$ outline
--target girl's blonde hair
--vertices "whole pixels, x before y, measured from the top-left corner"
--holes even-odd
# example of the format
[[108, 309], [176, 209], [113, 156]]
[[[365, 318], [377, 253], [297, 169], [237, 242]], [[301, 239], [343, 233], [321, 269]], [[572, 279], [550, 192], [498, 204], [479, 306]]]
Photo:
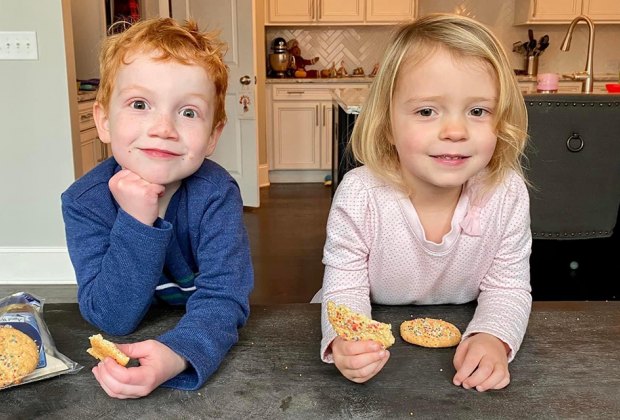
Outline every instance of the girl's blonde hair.
[[393, 142], [391, 122], [392, 101], [397, 80], [404, 62], [415, 64], [421, 62], [438, 49], [443, 48], [459, 59], [477, 59], [488, 64], [495, 74], [498, 85], [498, 101], [494, 115], [494, 119], [498, 141], [493, 155], [484, 174], [485, 187], [489, 188], [501, 182], [511, 168], [525, 179], [521, 163], [527, 141], [527, 111], [514, 74], [506, 55], [498, 40], [486, 27], [470, 18], [451, 14], [430, 14], [398, 28], [392, 37], [375, 80], [372, 85], [367, 99], [352, 131], [351, 146], [355, 158], [390, 183], [407, 191], [401, 174], [399, 158]]
[[223, 56], [226, 52], [226, 46], [219, 38], [217, 32], [200, 32], [196, 21], [188, 20], [182, 25], [170, 18], [154, 18], [137, 22], [121, 33], [111, 35], [103, 40], [99, 56], [100, 72], [101, 78], [96, 100], [107, 112], [109, 106], [111, 94], [114, 88], [117, 74], [121, 66], [129, 64], [128, 60], [133, 53], [158, 53], [157, 61], [173, 61], [187, 65], [192, 64], [202, 66], [215, 86], [216, 95], [213, 128], [226, 123], [225, 100], [228, 82], [228, 69], [223, 60]]

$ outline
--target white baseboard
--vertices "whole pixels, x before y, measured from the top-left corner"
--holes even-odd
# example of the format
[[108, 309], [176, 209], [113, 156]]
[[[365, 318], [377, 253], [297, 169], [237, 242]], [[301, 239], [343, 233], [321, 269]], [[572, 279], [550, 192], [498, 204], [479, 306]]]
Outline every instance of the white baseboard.
[[331, 171], [319, 170], [273, 170], [269, 172], [269, 179], [271, 183], [323, 183], [327, 175], [331, 175]]
[[269, 186], [270, 185], [269, 174], [269, 165], [267, 164], [262, 164], [264, 165], [259, 165], [259, 186], [260, 188]]
[[51, 284], [76, 284], [75, 275], [66, 247], [22, 247], [18, 248], [0, 247], [0, 284], [25, 284], [29, 285], [34, 284], [40, 285]]

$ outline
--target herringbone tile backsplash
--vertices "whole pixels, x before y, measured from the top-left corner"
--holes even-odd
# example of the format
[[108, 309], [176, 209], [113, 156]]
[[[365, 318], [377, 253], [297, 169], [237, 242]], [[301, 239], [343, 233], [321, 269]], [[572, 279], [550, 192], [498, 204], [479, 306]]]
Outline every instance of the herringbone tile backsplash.
[[[556, 25], [514, 25], [515, 0], [495, 1], [485, 0], [418, 0], [418, 15], [422, 16], [433, 12], [451, 12], [471, 17], [490, 27], [502, 44], [514, 68], [521, 70], [524, 66], [524, 60], [522, 55], [512, 52], [512, 43], [528, 41], [527, 29], [533, 29], [536, 40], [546, 34], [550, 37], [551, 45], [540, 58], [538, 73], [552, 72], [561, 73], [580, 71], [583, 67], [587, 47], [588, 31], [580, 27], [575, 31], [570, 52], [562, 52], [559, 48], [568, 28], [568, 24]], [[362, 66], [368, 75], [376, 62], [380, 61], [394, 26], [322, 26], [310, 27], [296, 26], [276, 27], [266, 27], [266, 54], [271, 53], [271, 41], [276, 37], [282, 37], [287, 40], [298, 39], [303, 58], [320, 57], [320, 62], [307, 68], [318, 70], [331, 67], [332, 63], [339, 67], [342, 60], [349, 73], [356, 67]], [[620, 69], [619, 25], [596, 25], [596, 34], [594, 74], [606, 73], [617, 74]]]
[[393, 27], [389, 26], [373, 27], [324, 27], [310, 28], [271, 27], [266, 29], [266, 50], [267, 54], [271, 53], [271, 41], [278, 36], [284, 38], [287, 42], [293, 39], [297, 40], [301, 49], [302, 57], [308, 59], [319, 56], [319, 61], [314, 65], [305, 68], [319, 70], [331, 67], [333, 63], [338, 69], [342, 62], [350, 74], [355, 67], [363, 67], [366, 74], [371, 72], [375, 63], [378, 63], [381, 59]]

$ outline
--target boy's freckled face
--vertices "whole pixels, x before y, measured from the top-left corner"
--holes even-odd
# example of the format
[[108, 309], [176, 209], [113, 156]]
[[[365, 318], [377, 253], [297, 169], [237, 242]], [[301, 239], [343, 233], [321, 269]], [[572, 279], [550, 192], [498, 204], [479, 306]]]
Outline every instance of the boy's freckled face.
[[499, 93], [495, 76], [489, 65], [479, 60], [466, 57], [454, 57], [441, 47], [421, 62], [414, 64], [405, 62], [400, 70], [394, 93], [391, 119], [394, 144], [398, 152], [403, 175], [408, 185], [414, 189], [459, 188], [470, 178], [487, 166], [494, 152], [497, 141], [494, 116]]
[[107, 114], [100, 109], [101, 118], [96, 117], [99, 135], [103, 142], [110, 143], [114, 157], [123, 168], [130, 170], [151, 183], [166, 185], [179, 181], [194, 173], [214, 150], [222, 127], [212, 130], [215, 99], [215, 86], [203, 68], [196, 65], [186, 65], [171, 61], [155, 61], [152, 54], [137, 54], [128, 57], [127, 64], [119, 69], [111, 97]]

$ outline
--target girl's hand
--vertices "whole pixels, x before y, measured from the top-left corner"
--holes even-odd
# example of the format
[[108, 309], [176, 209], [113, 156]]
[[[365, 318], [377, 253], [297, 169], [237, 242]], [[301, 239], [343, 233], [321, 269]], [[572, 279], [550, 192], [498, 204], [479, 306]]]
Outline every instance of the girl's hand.
[[147, 395], [161, 384], [182, 372], [187, 368], [187, 361], [165, 345], [155, 340], [146, 341], [129, 344], [117, 344], [118, 348], [131, 358], [139, 360], [140, 366], [126, 368], [116, 363], [113, 359], [108, 357], [92, 369], [93, 374], [103, 389], [110, 397], [122, 399], [133, 398], [139, 398]]
[[126, 169], [122, 169], [109, 180], [109, 187], [111, 192], [115, 199], [123, 210], [142, 223], [151, 226], [157, 218], [159, 214], [159, 199], [165, 191], [165, 187], [161, 185], [149, 183], [136, 174], [131, 171]]
[[461, 342], [457, 348], [453, 361], [455, 367], [457, 371], [453, 379], [453, 383], [466, 389], [474, 388], [478, 391], [482, 392], [490, 389], [500, 389], [506, 387], [510, 381], [510, 376], [508, 368], [508, 359], [507, 355], [509, 350], [508, 346], [502, 341], [493, 335], [485, 333], [478, 333]]
[[340, 337], [336, 337], [331, 345], [334, 361], [336, 366], [343, 376], [352, 381], [358, 383], [362, 383], [367, 381], [376, 375], [381, 370], [388, 360], [390, 356], [389, 351], [383, 349], [381, 345], [373, 341], [346, 341]]

